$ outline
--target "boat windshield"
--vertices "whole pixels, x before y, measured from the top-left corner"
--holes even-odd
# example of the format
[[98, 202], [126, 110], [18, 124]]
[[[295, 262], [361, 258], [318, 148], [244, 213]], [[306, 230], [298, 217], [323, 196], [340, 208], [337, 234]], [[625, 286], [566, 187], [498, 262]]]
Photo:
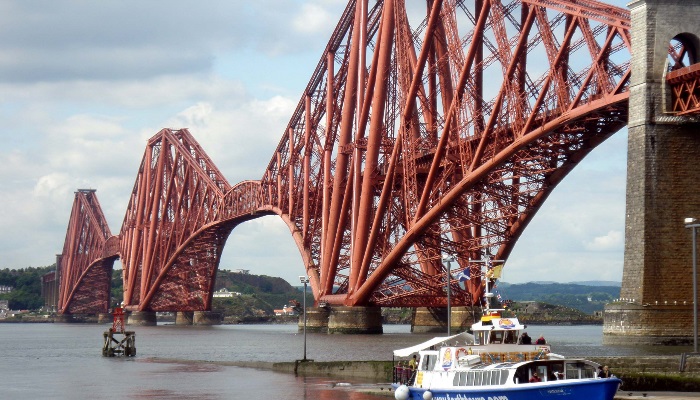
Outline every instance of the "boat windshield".
[[[518, 331], [512, 330], [494, 330], [490, 331], [476, 331], [474, 334], [474, 345], [489, 344], [516, 344], [518, 339]], [[488, 341], [486, 340], [488, 337]]]
[[541, 361], [525, 364], [518, 367], [513, 378], [515, 383], [526, 383], [531, 382], [535, 373], [538, 374], [539, 380], [544, 381], [595, 378], [596, 365], [578, 360], [574, 361], [558, 360], [550, 360], [548, 361]]
[[431, 351], [429, 352], [422, 352], [420, 361], [418, 366], [419, 370], [433, 370], [436, 362], [438, 358], [438, 351]]

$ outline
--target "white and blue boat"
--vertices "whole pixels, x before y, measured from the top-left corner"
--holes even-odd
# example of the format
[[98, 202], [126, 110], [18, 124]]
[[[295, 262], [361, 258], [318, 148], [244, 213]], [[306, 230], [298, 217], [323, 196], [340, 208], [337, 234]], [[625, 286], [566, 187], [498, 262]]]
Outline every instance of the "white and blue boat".
[[525, 328], [516, 318], [501, 318], [501, 310], [486, 310], [480, 321], [472, 326], [473, 335], [465, 332], [452, 336], [435, 338], [415, 346], [394, 351], [395, 357], [407, 357], [418, 353], [418, 364], [415, 370], [400, 366], [395, 368], [394, 380], [395, 396], [396, 400], [523, 400], [546, 399], [587, 400], [612, 400], [622, 381], [615, 377], [598, 378], [598, 364], [584, 359], [569, 359], [551, 352], [548, 344], [522, 344], [521, 335]]

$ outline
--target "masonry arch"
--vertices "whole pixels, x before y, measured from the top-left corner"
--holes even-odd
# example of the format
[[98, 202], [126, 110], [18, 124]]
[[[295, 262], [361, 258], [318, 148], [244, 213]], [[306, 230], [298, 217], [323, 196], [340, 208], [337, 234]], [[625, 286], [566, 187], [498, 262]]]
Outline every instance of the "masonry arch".
[[698, 62], [698, 49], [700, 49], [700, 40], [697, 35], [688, 32], [684, 32], [678, 34], [672, 38], [669, 44], [669, 54], [668, 58], [669, 62], [669, 70], [674, 70], [687, 67]]

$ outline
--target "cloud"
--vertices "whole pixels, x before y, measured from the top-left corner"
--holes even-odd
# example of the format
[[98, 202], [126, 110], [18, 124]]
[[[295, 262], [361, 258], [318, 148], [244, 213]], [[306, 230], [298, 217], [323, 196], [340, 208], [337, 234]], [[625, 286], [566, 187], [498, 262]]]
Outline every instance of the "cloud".
[[508, 259], [502, 280], [513, 283], [544, 280], [563, 282], [587, 280], [605, 280], [618, 281], [622, 280], [625, 204], [625, 186], [627, 130], [623, 129], [595, 149], [556, 187], [520, 237]]
[[618, 231], [609, 231], [606, 235], [593, 238], [593, 240], [585, 244], [586, 249], [592, 251], [600, 251], [621, 250], [624, 243], [624, 236], [622, 232]]
[[52, 82], [70, 80], [113, 80], [148, 79], [163, 75], [202, 73], [211, 72], [216, 54], [250, 49], [272, 55], [290, 54], [308, 46], [326, 42], [342, 11], [344, 2], [339, 1], [295, 2], [271, 0], [244, 2], [213, 0], [201, 4], [183, 0], [175, 0], [165, 3], [128, 0], [115, 3], [71, 1], [56, 2], [46, 1], [4, 3], [0, 20], [0, 80], [6, 82]]
[[327, 10], [316, 4], [304, 4], [301, 8], [301, 12], [294, 17], [292, 25], [297, 32], [302, 32], [306, 34], [313, 34], [325, 31], [331, 18]]

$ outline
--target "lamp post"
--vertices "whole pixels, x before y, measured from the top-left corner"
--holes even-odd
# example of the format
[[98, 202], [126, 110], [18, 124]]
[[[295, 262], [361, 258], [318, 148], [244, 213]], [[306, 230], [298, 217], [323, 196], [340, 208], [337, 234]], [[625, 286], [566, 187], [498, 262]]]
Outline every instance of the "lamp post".
[[451, 263], [457, 259], [453, 256], [443, 256], [443, 260], [446, 261], [447, 267], [447, 291], [446, 289], [447, 295], [447, 335], [451, 337], [451, 277], [452, 279], [451, 272]]
[[309, 282], [309, 276], [299, 276], [300, 282], [304, 285], [303, 308], [303, 333], [304, 337], [303, 358], [302, 362], [307, 360], [306, 354], [307, 356], [307, 342], [306, 327], [307, 323], [306, 304], [306, 299], [307, 285]]
[[693, 308], [694, 328], [693, 333], [694, 353], [698, 353], [698, 319], [697, 296], [697, 237], [696, 228], [700, 227], [700, 221], [695, 218], [685, 218], [685, 227], [692, 229], [692, 268], [693, 290]]

